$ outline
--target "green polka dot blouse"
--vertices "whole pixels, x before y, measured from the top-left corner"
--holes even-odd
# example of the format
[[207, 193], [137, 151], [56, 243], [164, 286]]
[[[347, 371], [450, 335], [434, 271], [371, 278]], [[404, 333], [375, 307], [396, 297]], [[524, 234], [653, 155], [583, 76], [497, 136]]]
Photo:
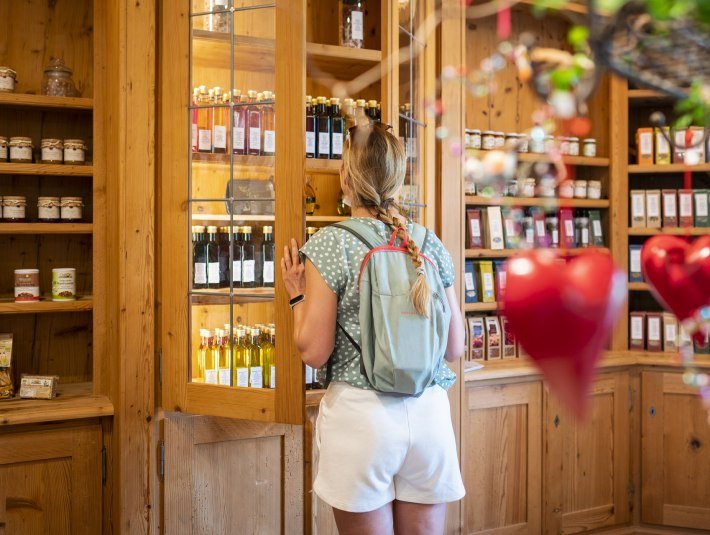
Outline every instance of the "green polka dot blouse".
[[[361, 264], [368, 250], [366, 246], [346, 230], [334, 227], [324, 227], [312, 236], [300, 251], [314, 266], [337, 297], [338, 301], [337, 320], [360, 345], [361, 335], [358, 315], [360, 302], [357, 286], [357, 280]], [[357, 351], [341, 330], [336, 328], [335, 348], [330, 358], [332, 369], [332, 380], [344, 382], [361, 389], [370, 389], [367, 379], [360, 373], [360, 358]], [[432, 232], [427, 245], [426, 253], [437, 265], [445, 288], [452, 286], [454, 281], [454, 270], [451, 256], [437, 237]], [[434, 381], [444, 389], [448, 389], [455, 383], [456, 377], [442, 358]], [[373, 226], [386, 241], [391, 234], [391, 228], [379, 220], [371, 218], [357, 218]]]

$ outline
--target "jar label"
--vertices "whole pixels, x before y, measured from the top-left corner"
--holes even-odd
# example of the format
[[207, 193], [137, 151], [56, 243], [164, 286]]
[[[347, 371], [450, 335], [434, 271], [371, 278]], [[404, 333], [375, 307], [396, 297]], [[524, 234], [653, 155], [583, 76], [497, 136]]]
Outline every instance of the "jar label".
[[226, 126], [216, 125], [214, 127], [214, 148], [226, 149], [226, 139], [227, 141]]
[[481, 136], [479, 135], [476, 135], [472, 136], [472, 141], [471, 145], [473, 149], [481, 149]]
[[316, 142], [315, 136], [315, 132], [307, 131], [305, 140], [306, 144], [306, 154], [315, 154]]
[[62, 149], [58, 148], [43, 147], [41, 150], [42, 160], [45, 161], [63, 161], [63, 153]]
[[20, 147], [10, 146], [10, 160], [32, 160], [32, 147]]
[[255, 366], [249, 368], [250, 374], [249, 382], [249, 386], [253, 388], [263, 388], [263, 371], [261, 366]]
[[25, 206], [9, 206], [5, 205], [4, 207], [3, 214], [5, 219], [25, 219]]
[[274, 261], [265, 261], [263, 267], [263, 283], [274, 283]]
[[20, 302], [39, 301], [40, 290], [38, 286], [15, 286], [15, 301]]
[[343, 149], [343, 133], [332, 133], [332, 155], [342, 155]]
[[219, 274], [219, 262], [210, 262], [208, 266], [208, 284], [219, 284], [220, 279]]
[[233, 143], [234, 149], [239, 150], [245, 150], [245, 131], [244, 127], [235, 127], [233, 131]]
[[270, 385], [269, 385], [272, 389], [276, 388], [275, 371], [275, 365], [271, 365], [270, 368]]
[[85, 162], [85, 151], [82, 149], [64, 148], [64, 162]]
[[41, 220], [54, 220], [60, 218], [60, 210], [59, 206], [39, 206], [38, 209], [38, 218]]
[[226, 368], [227, 369], [219, 369], [218, 374], [218, 380], [220, 385], [230, 386], [230, 369]]
[[579, 143], [577, 142], [570, 142], [569, 149], [569, 155], [576, 156], [580, 155], [579, 154]]
[[585, 144], [584, 145], [584, 150], [583, 148], [585, 158], [586, 157], [595, 157], [596, 155], [596, 145], [594, 144], [587, 143]]
[[275, 153], [275, 131], [271, 130], [264, 130], [264, 152], [269, 153]]
[[237, 260], [232, 262], [232, 281], [235, 282], [241, 282], [242, 278], [242, 266], [241, 261]]
[[201, 151], [211, 151], [212, 147], [211, 131], [206, 129], [200, 129], [198, 136], [198, 145], [199, 143], [198, 149]]
[[486, 150], [490, 150], [494, 148], [495, 148], [495, 143], [496, 145], [495, 138], [492, 136], [484, 136], [483, 139], [483, 149]]
[[58, 272], [54, 270], [52, 278], [52, 298], [54, 301], [61, 300], [74, 300], [76, 292], [75, 273], [72, 271], [67, 270]]
[[82, 216], [82, 207], [78, 206], [61, 206], [61, 219], [81, 220]]
[[249, 372], [248, 368], [236, 368], [236, 377], [237, 381], [235, 386], [242, 387], [249, 387]]
[[261, 129], [256, 127], [249, 127], [249, 150], [261, 150]]
[[0, 90], [5, 91], [14, 91], [15, 85], [15, 79], [10, 76], [0, 76]]
[[255, 281], [255, 260], [244, 260], [243, 263], [243, 272], [242, 274], [244, 283], [250, 283]]
[[7, 160], [8, 156], [8, 152], [7, 145], [5, 144], [1, 145], [0, 146], [0, 160]]
[[320, 155], [330, 155], [330, 136], [328, 132], [319, 132], [319, 140], [318, 151]]
[[363, 12], [359, 11], [351, 11], [351, 23], [352, 31], [351, 35], [354, 40], [363, 40], [364, 30], [364, 21]]
[[207, 268], [206, 263], [198, 262], [194, 264], [194, 284], [202, 285], [207, 284]]

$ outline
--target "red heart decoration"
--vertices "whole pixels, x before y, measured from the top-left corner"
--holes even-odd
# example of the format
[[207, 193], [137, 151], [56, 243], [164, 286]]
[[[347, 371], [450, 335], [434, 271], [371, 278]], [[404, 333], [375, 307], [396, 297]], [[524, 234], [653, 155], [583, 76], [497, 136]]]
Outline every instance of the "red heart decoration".
[[[682, 321], [692, 316], [702, 307], [710, 305], [710, 235], [698, 238], [692, 244], [683, 238], [667, 235], [658, 235], [647, 240], [642, 249], [641, 259], [644, 278], [650, 285], [655, 296], [667, 310], [671, 311]], [[699, 332], [695, 336], [703, 336]]]
[[530, 250], [515, 256], [508, 263], [504, 310], [513, 333], [523, 348], [540, 368], [551, 391], [561, 399], [577, 417], [583, 417], [586, 412], [588, 398], [587, 394], [593, 377], [594, 368], [608, 341], [626, 295], [626, 286], [624, 273], [617, 269], [609, 255], [588, 251], [566, 263], [553, 250]]

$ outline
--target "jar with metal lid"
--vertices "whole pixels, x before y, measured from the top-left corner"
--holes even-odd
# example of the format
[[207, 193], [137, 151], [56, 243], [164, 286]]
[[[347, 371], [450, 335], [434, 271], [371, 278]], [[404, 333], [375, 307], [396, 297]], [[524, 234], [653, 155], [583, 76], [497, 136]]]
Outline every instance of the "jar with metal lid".
[[14, 92], [15, 88], [16, 80], [16, 72], [12, 69], [8, 67], [4, 66], [0, 66], [0, 92]]
[[579, 156], [580, 152], [580, 145], [579, 138], [577, 137], [570, 137], [569, 140], [569, 150], [568, 154], [571, 156]]
[[551, 135], [546, 135], [544, 139], [544, 149], [545, 153], [548, 153], [552, 151], [554, 147], [555, 143], [555, 138]]
[[527, 134], [519, 134], [518, 139], [517, 152], [522, 153], [529, 153], [529, 145], [530, 139]]
[[10, 162], [17, 163], [33, 163], [33, 143], [31, 138], [27, 137], [11, 137], [9, 144], [9, 156]]
[[519, 134], [515, 133], [506, 133], [505, 136], [505, 149], [511, 151], [517, 151], [517, 148], [519, 140]]
[[38, 208], [38, 220], [47, 223], [60, 221], [60, 212], [61, 202], [59, 197], [39, 197], [37, 206]]
[[41, 139], [41, 159], [42, 163], [59, 164], [63, 162], [63, 156], [64, 146], [62, 140], [58, 139]]
[[534, 178], [526, 178], [523, 182], [522, 187], [520, 193], [519, 191], [521, 197], [531, 198], [535, 196], [536, 186], [536, 182]]
[[495, 133], [491, 130], [487, 130], [482, 132], [482, 150], [491, 150], [495, 149], [496, 145]]
[[574, 197], [576, 198], [583, 199], [587, 198], [588, 194], [588, 180], [574, 180]]
[[501, 131], [497, 131], [494, 135], [495, 143], [495, 148], [497, 149], [501, 149], [505, 147], [505, 137], [506, 139], [505, 133]]
[[61, 218], [62, 222], [78, 222], [82, 220], [82, 209], [84, 205], [82, 197], [61, 197], [60, 201], [61, 205]]
[[482, 149], [482, 137], [481, 130], [475, 129], [470, 131], [470, 147], [473, 149]]
[[63, 144], [64, 146], [64, 164], [81, 165], [85, 164], [85, 155], [86, 147], [83, 140], [79, 139], [66, 139]]
[[583, 140], [582, 154], [586, 157], [596, 157], [597, 152], [596, 151], [596, 140], [593, 138], [588, 138]]
[[54, 96], [73, 97], [78, 95], [72, 78], [73, 71], [64, 64], [63, 60], [53, 57], [49, 64], [44, 70], [44, 76], [42, 81], [41, 92], [43, 95]]
[[560, 154], [565, 155], [569, 155], [570, 145], [570, 138], [568, 137], [561, 136], [557, 138], [558, 140], [560, 150]]
[[588, 199], [601, 199], [601, 187], [602, 189], [601, 181], [596, 181], [591, 180], [588, 182], [587, 195]]
[[26, 197], [22, 196], [3, 196], [3, 220], [6, 222], [14, 222], [18, 223], [25, 222], [26, 218]]
[[4, 162], [8, 160], [8, 141], [6, 137], [4, 137], [0, 136], [0, 162]]
[[570, 180], [563, 180], [559, 185], [558, 190], [558, 194], [560, 198], [570, 199], [574, 197], [574, 181]]
[[549, 177], [543, 177], [539, 179], [538, 190], [538, 196], [543, 197], [550, 198], [555, 197], [556, 191], [556, 179], [548, 176]]

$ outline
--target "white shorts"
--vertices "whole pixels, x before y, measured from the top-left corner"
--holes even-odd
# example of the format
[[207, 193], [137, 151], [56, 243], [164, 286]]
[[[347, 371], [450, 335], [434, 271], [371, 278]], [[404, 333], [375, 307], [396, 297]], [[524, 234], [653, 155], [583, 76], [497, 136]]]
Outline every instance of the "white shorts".
[[419, 397], [403, 397], [386, 395], [337, 382], [330, 385], [321, 403], [316, 425], [316, 440], [319, 450], [318, 469], [313, 491], [324, 501], [335, 508], [350, 512], [368, 512], [379, 508], [395, 500], [424, 504], [436, 504], [460, 500], [465, 494], [459, 466], [448, 397], [445, 391], [439, 386], [428, 387]]

